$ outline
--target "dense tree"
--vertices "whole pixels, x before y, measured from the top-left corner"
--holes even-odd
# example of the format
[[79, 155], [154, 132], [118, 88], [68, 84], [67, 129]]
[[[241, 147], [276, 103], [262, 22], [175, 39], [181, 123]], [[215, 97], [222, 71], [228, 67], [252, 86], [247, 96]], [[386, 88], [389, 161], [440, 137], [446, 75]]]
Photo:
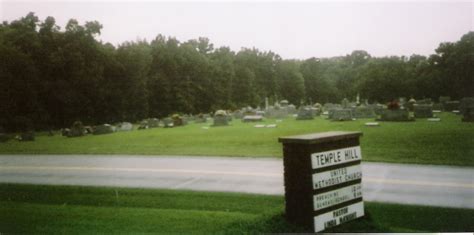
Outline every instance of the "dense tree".
[[263, 107], [266, 97], [272, 102], [285, 99], [296, 105], [313, 103], [339, 102], [344, 98], [354, 99], [357, 94], [374, 102], [384, 102], [397, 97], [431, 98], [436, 100], [440, 96], [450, 96], [455, 99], [474, 95], [474, 32], [466, 33], [458, 42], [442, 42], [433, 55], [427, 57], [419, 55], [377, 58], [362, 50], [357, 50], [345, 56], [326, 58], [312, 58], [305, 60], [284, 60], [275, 52], [244, 48], [236, 52], [227, 47], [215, 48], [208, 38], [201, 38], [180, 42], [175, 38], [159, 35], [150, 42], [140, 40], [122, 43], [116, 47], [98, 40], [103, 25], [96, 21], [85, 22], [82, 26], [77, 20], [70, 19], [62, 31], [52, 16], [41, 21], [33, 12], [20, 19], [0, 24], [0, 109], [2, 113], [0, 125], [9, 131], [18, 131], [35, 128], [44, 129], [70, 126], [77, 119], [88, 125], [124, 121], [136, 121], [149, 117], [163, 117], [175, 113], [191, 113], [210, 112], [220, 109], [235, 109], [247, 106]]

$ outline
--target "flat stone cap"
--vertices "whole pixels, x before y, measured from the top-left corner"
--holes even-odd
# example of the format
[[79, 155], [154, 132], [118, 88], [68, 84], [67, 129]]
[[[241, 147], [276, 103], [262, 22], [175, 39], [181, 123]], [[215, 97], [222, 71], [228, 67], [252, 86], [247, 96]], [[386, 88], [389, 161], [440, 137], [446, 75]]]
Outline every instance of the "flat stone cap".
[[316, 133], [303, 135], [289, 136], [281, 137], [277, 140], [281, 143], [286, 144], [290, 143], [303, 144], [312, 144], [328, 142], [346, 139], [358, 138], [358, 137], [362, 136], [362, 132], [351, 132], [337, 131], [334, 131], [330, 132], [326, 132]]

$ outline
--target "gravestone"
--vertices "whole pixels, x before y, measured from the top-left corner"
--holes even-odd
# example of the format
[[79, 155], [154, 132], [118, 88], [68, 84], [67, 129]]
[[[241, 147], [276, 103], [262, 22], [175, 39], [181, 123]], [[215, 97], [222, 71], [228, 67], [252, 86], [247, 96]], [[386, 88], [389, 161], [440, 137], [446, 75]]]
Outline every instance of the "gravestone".
[[387, 109], [385, 110], [384, 110], [381, 116], [380, 121], [414, 121], [414, 119], [409, 117], [409, 111], [405, 109], [397, 109], [393, 110]]
[[142, 120], [144, 121], [141, 121], [138, 128], [136, 129], [141, 130], [147, 129], [149, 128], [148, 123], [148, 121], [146, 120]]
[[314, 119], [313, 112], [310, 108], [301, 106], [299, 109], [297, 115], [296, 120], [310, 120]]
[[422, 99], [417, 101], [417, 104], [421, 104], [430, 105], [432, 104], [432, 102], [431, 98], [425, 98], [427, 99]]
[[360, 106], [359, 106], [353, 109], [353, 113], [355, 118], [375, 118], [376, 116], [376, 115], [373, 109], [364, 105]]
[[35, 133], [32, 131], [26, 131], [28, 132], [24, 132], [20, 134], [19, 142], [20, 141], [34, 141], [35, 139]]
[[248, 106], [249, 107], [246, 107], [242, 109], [243, 115], [243, 116], [250, 115], [256, 115], [256, 109], [255, 111], [252, 107]]
[[148, 127], [151, 128], [155, 128], [159, 127], [160, 120], [156, 118], [149, 118], [148, 120], [147, 118]]
[[61, 131], [61, 135], [67, 137], [69, 135], [70, 131], [70, 129], [68, 128], [62, 128]]
[[70, 129], [71, 130], [67, 133], [67, 137], [79, 137], [84, 135], [85, 133], [85, 129], [81, 121], [75, 121]]
[[195, 117], [194, 122], [197, 123], [206, 123], [207, 121], [207, 117], [206, 119], [202, 113], [200, 114], [199, 114]]
[[352, 110], [347, 108], [345, 109], [334, 109], [331, 114], [331, 120], [336, 121], [351, 121], [353, 118]]
[[227, 126], [228, 124], [228, 115], [226, 111], [222, 110], [219, 110], [215, 112], [213, 119], [213, 126]]
[[465, 122], [474, 122], [474, 97], [467, 97], [469, 98], [465, 98], [461, 99], [460, 110], [463, 116], [462, 121]]
[[287, 113], [290, 114], [296, 114], [297, 112], [296, 106], [292, 104], [289, 104], [286, 108]]
[[399, 100], [400, 105], [403, 109], [404, 108], [406, 107], [407, 99], [404, 97], [400, 97]]
[[123, 123], [119, 123], [117, 126], [116, 130], [119, 131], [132, 131], [133, 129], [133, 125], [131, 123], [127, 122], [121, 122]]
[[270, 106], [266, 112], [265, 115], [267, 118], [282, 119], [287, 117], [288, 115], [288, 109], [286, 108], [281, 108], [280, 105], [276, 105], [274, 106]]
[[349, 100], [346, 98], [344, 98], [341, 102], [342, 109], [343, 108], [350, 108]]
[[445, 106], [446, 102], [450, 101], [452, 99], [448, 96], [440, 96], [439, 98], [439, 102], [442, 106], [442, 109], [439, 109], [444, 111], [445, 110]]
[[247, 115], [242, 118], [242, 122], [258, 122], [263, 121], [263, 116], [259, 115]]
[[174, 127], [181, 126], [183, 126], [187, 124], [187, 121], [182, 117], [178, 114], [175, 114], [171, 116], [171, 117], [173, 124]]
[[240, 110], [235, 110], [232, 114], [233, 118], [236, 119], [241, 119], [243, 116], [243, 112]]
[[440, 103], [434, 103], [432, 107], [433, 111], [436, 110], [440, 111], [444, 109], [443, 105]]
[[378, 104], [371, 104], [366, 107], [368, 107], [373, 109], [376, 115], [382, 115], [382, 114], [386, 108], [384, 105]]
[[95, 126], [94, 130], [93, 131], [93, 135], [109, 134], [114, 132], [115, 130], [114, 126], [113, 126], [109, 124], [101, 124], [103, 125], [99, 125]]
[[460, 102], [461, 101], [446, 101], [444, 105], [444, 111], [446, 111], [451, 112], [455, 110], [459, 110]]
[[414, 111], [414, 107], [416, 103], [416, 100], [413, 98], [412, 98], [407, 102], [405, 107], [410, 111], [412, 112]]
[[318, 114], [317, 116], [321, 115], [323, 112], [323, 107], [320, 103], [316, 103], [313, 105], [313, 109], [314, 108], [318, 110]]
[[433, 118], [432, 105], [420, 104], [418, 104], [414, 106], [414, 114], [415, 118]]
[[319, 232], [357, 218], [364, 216], [364, 210], [361, 181], [362, 177], [360, 140], [361, 132], [337, 132], [318, 133], [298, 136], [279, 137], [279, 142], [283, 144], [284, 183], [285, 191], [285, 217], [291, 223], [308, 228], [312, 228], [314, 232]]
[[321, 109], [314, 107], [310, 107], [310, 109], [314, 117], [319, 116], [320, 116], [322, 112]]
[[174, 127], [173, 119], [169, 117], [165, 117], [167, 118], [162, 119], [164, 129], [165, 128], [170, 128]]
[[332, 120], [331, 119], [333, 118], [334, 114], [336, 111], [337, 110], [342, 110], [342, 108], [329, 108], [328, 111], [328, 119]]

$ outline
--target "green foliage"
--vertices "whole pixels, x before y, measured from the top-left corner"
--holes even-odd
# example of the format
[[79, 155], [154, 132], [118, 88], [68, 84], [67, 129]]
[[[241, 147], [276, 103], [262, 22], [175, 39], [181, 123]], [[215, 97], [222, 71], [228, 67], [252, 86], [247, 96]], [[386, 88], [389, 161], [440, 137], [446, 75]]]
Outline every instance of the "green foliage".
[[33, 12], [17, 20], [1, 23], [0, 29], [0, 110], [4, 111], [0, 123], [9, 132], [20, 131], [24, 128], [15, 119], [23, 117], [34, 121], [34, 129], [62, 128], [79, 119], [89, 125], [127, 121], [135, 122], [148, 117], [166, 117], [173, 113], [207, 113], [220, 108], [232, 110], [248, 106], [263, 107], [265, 98], [269, 98], [270, 103], [285, 99], [294, 104], [338, 102], [344, 98], [353, 99], [359, 93], [361, 98], [384, 103], [398, 97], [430, 98], [435, 99], [441, 96], [450, 96], [454, 100], [471, 96], [474, 89], [474, 66], [472, 56], [474, 52], [474, 32], [467, 33], [457, 42], [442, 43], [429, 58], [422, 56], [373, 58], [365, 51], [357, 50], [345, 56], [329, 58], [313, 58], [301, 61], [283, 59], [273, 52], [244, 48], [236, 53], [227, 47], [215, 48], [208, 38], [201, 38], [180, 42], [175, 38], [159, 35], [150, 42], [139, 40], [132, 42], [125, 42], [116, 47], [95, 39], [101, 33], [102, 25], [96, 21], [85, 22], [82, 26], [76, 19], [70, 19], [64, 30], [60, 30], [52, 16], [41, 21]]
[[[24, 233], [28, 234], [45, 233], [89, 234], [94, 233], [144, 233], [245, 234], [280, 233], [310, 233], [311, 229], [288, 223], [284, 217], [284, 196], [257, 195], [236, 193], [196, 192], [188, 191], [99, 187], [61, 186], [0, 184], [0, 226], [5, 233]], [[365, 202], [365, 216], [361, 218], [325, 231], [338, 233], [353, 232], [457, 232], [473, 231], [474, 227], [471, 222], [474, 215], [474, 209], [461, 209]]]

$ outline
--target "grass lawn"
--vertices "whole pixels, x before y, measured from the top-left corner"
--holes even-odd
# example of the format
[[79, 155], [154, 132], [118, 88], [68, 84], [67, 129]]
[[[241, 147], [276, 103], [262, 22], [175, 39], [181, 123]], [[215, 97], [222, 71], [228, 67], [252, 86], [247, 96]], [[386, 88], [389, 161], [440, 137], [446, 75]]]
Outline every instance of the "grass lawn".
[[363, 124], [374, 119], [365, 119], [348, 122], [332, 122], [321, 117], [307, 121], [297, 121], [292, 118], [285, 119], [281, 122], [268, 118], [265, 123], [276, 123], [278, 128], [254, 128], [255, 123], [243, 123], [239, 120], [232, 121], [231, 125], [226, 127], [209, 127], [211, 123], [203, 124], [190, 124], [184, 127], [170, 128], [159, 128], [137, 131], [116, 133], [97, 136], [88, 136], [77, 138], [68, 138], [58, 135], [51, 137], [44, 135], [38, 135], [35, 142], [20, 142], [11, 140], [5, 143], [0, 143], [0, 154], [129, 154], [152, 155], [192, 155], [278, 157], [282, 156], [281, 144], [276, 141], [281, 136], [340, 130], [345, 131], [362, 131], [361, 145], [364, 161], [372, 161], [405, 163], [474, 166], [474, 123], [461, 122], [461, 116], [449, 113], [440, 113], [441, 122], [430, 122], [425, 119], [419, 119], [414, 122], [380, 122], [381, 127], [368, 127]]
[[[0, 233], [54, 233], [77, 234], [104, 233], [192, 233], [207, 234], [212, 233], [243, 234], [269, 232], [310, 232], [308, 229], [287, 223], [284, 218], [284, 198], [280, 196], [272, 196], [230, 193], [216, 193], [166, 190], [65, 186], [19, 185], [15, 184], [0, 184]], [[451, 232], [474, 231], [474, 210], [400, 205], [394, 204], [371, 203], [365, 202], [366, 216], [362, 218], [332, 229], [327, 232]]]

